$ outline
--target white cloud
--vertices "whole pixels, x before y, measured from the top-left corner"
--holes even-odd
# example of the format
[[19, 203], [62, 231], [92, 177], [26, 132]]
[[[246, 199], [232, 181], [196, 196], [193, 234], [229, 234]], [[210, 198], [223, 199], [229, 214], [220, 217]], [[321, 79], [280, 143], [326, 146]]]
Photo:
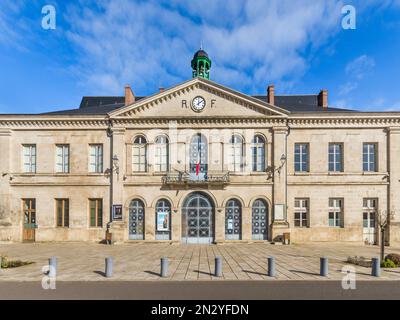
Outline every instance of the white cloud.
[[345, 73], [348, 80], [347, 82], [339, 87], [339, 95], [346, 95], [355, 90], [359, 87], [359, 82], [364, 79], [365, 76], [372, 72], [372, 71], [375, 66], [375, 60], [367, 55], [364, 54], [356, 58], [347, 64], [345, 68]]
[[[70, 22], [71, 28], [66, 34], [80, 56], [74, 69], [82, 80], [83, 85], [104, 94], [121, 92], [124, 84], [131, 83], [138, 95], [150, 87], [168, 86], [191, 77], [190, 60], [202, 41], [213, 62], [212, 79], [231, 86], [253, 91], [265, 87], [267, 83], [281, 81], [290, 83], [301, 77], [308, 68], [310, 55], [340, 29], [341, 1], [318, 1], [308, 0], [296, 1], [295, 6], [292, 0], [271, 1], [257, 0], [248, 0], [240, 2], [235, 0], [221, 1], [210, 0], [182, 2], [177, 0], [167, 1], [154, 1], [103, 0], [96, 5], [99, 9], [95, 10], [88, 6], [84, 8], [71, 4], [65, 18]], [[92, 1], [82, 1], [86, 4]]]
[[358, 57], [349, 63], [347, 65], [345, 69], [346, 74], [351, 77], [357, 80], [362, 80], [366, 74], [370, 73], [375, 66], [375, 60], [371, 57], [368, 56], [364, 54]]

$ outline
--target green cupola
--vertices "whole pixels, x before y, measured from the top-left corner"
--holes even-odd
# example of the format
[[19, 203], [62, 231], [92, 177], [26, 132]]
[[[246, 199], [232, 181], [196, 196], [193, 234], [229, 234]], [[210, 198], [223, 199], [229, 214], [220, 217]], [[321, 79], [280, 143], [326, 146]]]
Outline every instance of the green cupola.
[[210, 75], [211, 61], [208, 56], [208, 55], [204, 50], [200, 49], [195, 53], [193, 58], [191, 62], [192, 72], [193, 78], [200, 77], [207, 79], [210, 79]]

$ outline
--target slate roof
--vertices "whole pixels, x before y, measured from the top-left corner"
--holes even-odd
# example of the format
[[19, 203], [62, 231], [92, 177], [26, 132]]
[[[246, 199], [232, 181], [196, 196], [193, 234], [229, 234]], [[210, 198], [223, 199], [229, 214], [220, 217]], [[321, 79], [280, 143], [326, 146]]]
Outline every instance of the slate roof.
[[[46, 115], [104, 115], [108, 113], [124, 106], [125, 96], [91, 96], [93, 97], [83, 96], [79, 109], [66, 110], [44, 113]], [[328, 107], [326, 110], [319, 106], [318, 105], [318, 95], [275, 95], [275, 105], [293, 113], [316, 112], [355, 112], [352, 110]], [[260, 100], [267, 103], [267, 95], [256, 95], [252, 97]], [[136, 102], [142, 99], [146, 97], [136, 97]]]

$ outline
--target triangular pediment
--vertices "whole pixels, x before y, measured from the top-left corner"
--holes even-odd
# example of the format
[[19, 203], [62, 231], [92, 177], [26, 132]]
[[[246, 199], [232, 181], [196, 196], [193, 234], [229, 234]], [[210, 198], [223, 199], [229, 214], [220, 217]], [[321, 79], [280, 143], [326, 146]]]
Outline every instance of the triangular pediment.
[[[192, 118], [201, 117], [205, 118], [244, 117], [255, 118], [278, 117], [287, 117], [288, 111], [266, 103], [260, 100], [233, 90], [211, 81], [200, 78], [195, 78], [163, 91], [116, 110], [109, 114], [110, 118], [175, 118]], [[193, 106], [193, 101], [196, 97], [200, 97], [204, 102], [197, 110]]]

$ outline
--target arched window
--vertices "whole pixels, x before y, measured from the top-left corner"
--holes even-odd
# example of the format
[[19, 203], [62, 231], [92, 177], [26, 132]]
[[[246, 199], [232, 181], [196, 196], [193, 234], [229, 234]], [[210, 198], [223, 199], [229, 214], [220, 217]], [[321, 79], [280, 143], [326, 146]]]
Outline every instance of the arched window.
[[160, 199], [162, 200], [157, 201], [156, 208], [156, 229], [155, 227], [156, 233], [156, 240], [170, 240], [171, 238], [171, 205], [169, 201], [165, 199]]
[[226, 240], [241, 240], [241, 230], [242, 210], [241, 205], [239, 201], [235, 199], [232, 199], [227, 202], [226, 206], [225, 215], [225, 236]]
[[147, 141], [145, 137], [143, 136], [137, 136], [134, 140], [132, 154], [132, 168], [134, 172], [146, 172], [147, 170]]
[[205, 180], [207, 176], [208, 166], [208, 145], [206, 137], [199, 133], [193, 136], [191, 140], [190, 147], [190, 178], [193, 180]]
[[158, 136], [155, 141], [155, 166], [154, 170], [157, 172], [164, 172], [169, 171], [169, 141], [167, 137], [165, 136]]
[[252, 240], [268, 240], [268, 206], [265, 201], [261, 199], [257, 199], [253, 204], [252, 211]]
[[231, 169], [231, 171], [238, 172], [242, 171], [243, 169], [243, 138], [239, 135], [233, 135], [231, 138], [229, 152], [229, 165]]
[[134, 240], [144, 240], [144, 216], [145, 218], [144, 211], [144, 205], [142, 201], [138, 199], [137, 199], [130, 201], [129, 210], [129, 239]]
[[256, 135], [253, 139], [252, 144], [252, 170], [256, 172], [264, 172], [265, 170], [265, 142], [264, 138], [260, 135]]

